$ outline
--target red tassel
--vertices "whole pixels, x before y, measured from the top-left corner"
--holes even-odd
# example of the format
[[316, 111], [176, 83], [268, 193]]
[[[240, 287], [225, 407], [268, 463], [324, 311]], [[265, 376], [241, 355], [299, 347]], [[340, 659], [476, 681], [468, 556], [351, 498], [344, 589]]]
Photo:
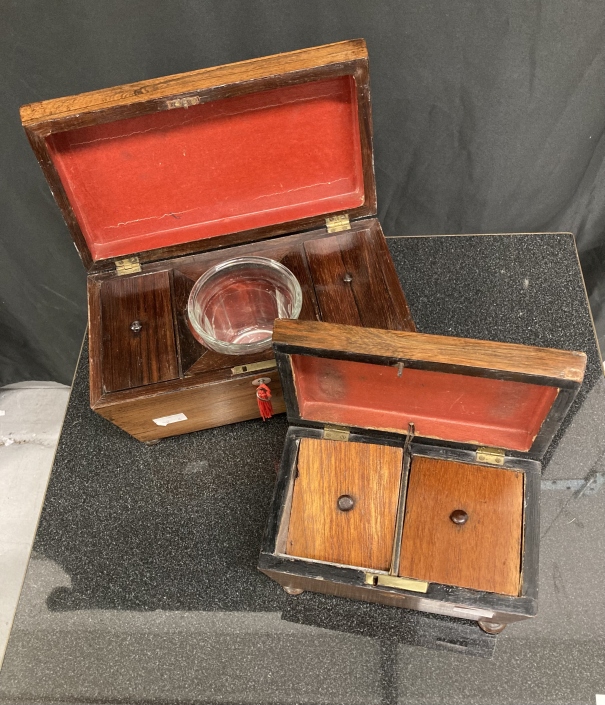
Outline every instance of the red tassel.
[[263, 421], [271, 418], [273, 414], [273, 409], [271, 401], [271, 392], [269, 388], [266, 384], [263, 383], [258, 386], [256, 393], [259, 410]]

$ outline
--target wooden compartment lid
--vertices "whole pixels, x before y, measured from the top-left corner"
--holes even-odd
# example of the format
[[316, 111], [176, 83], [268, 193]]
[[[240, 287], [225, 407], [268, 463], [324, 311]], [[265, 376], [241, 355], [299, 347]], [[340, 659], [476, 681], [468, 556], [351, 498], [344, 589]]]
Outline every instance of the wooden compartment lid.
[[135, 255], [145, 262], [322, 226], [326, 217], [347, 213], [351, 219], [377, 213], [373, 167], [367, 48], [363, 40], [354, 40], [211, 68], [23, 106], [20, 119], [66, 220], [87, 270], [107, 269], [114, 260]]
[[587, 357], [584, 353], [486, 341], [395, 331], [388, 331], [308, 321], [276, 320], [273, 341], [289, 419], [293, 423], [320, 426], [331, 425], [405, 434], [409, 423], [414, 423], [416, 437], [475, 447], [484, 446], [523, 453], [534, 458], [542, 457], [569, 408], [583, 380]]

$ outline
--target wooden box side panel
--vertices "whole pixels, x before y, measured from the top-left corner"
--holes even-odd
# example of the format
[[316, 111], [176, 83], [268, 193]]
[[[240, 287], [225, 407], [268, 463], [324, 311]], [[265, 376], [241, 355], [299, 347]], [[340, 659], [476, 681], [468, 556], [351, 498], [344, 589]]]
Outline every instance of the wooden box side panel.
[[[142, 394], [138, 397], [111, 403], [110, 395], [93, 405], [93, 409], [102, 416], [139, 440], [148, 441], [258, 418], [259, 412], [256, 396], [256, 387], [251, 383], [259, 375], [250, 375], [211, 384], [200, 385], [190, 388], [177, 389], [164, 393]], [[276, 378], [271, 384], [273, 410], [275, 414], [285, 411], [281, 386]], [[187, 418], [165, 425], [159, 425], [153, 420], [183, 415]]]
[[464, 619], [473, 620], [486, 619], [494, 623], [509, 624], [529, 618], [534, 615], [510, 611], [505, 608], [495, 609], [480, 605], [455, 605], [445, 601], [399, 593], [395, 591], [384, 590], [376, 587], [350, 584], [313, 577], [287, 573], [279, 570], [261, 568], [261, 571], [284, 587], [297, 590], [314, 592], [400, 608], [416, 610], [432, 614], [439, 614]]

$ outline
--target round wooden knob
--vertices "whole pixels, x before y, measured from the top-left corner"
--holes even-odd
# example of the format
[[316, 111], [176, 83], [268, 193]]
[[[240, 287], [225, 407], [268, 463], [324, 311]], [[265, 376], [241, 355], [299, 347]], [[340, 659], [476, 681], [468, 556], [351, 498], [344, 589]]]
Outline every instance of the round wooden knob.
[[450, 518], [453, 523], [458, 525], [462, 525], [466, 523], [468, 519], [468, 515], [465, 511], [461, 509], [457, 509], [450, 514]]
[[355, 503], [354, 499], [348, 495], [341, 495], [337, 501], [337, 505], [339, 510], [345, 512], [350, 510], [354, 507]]

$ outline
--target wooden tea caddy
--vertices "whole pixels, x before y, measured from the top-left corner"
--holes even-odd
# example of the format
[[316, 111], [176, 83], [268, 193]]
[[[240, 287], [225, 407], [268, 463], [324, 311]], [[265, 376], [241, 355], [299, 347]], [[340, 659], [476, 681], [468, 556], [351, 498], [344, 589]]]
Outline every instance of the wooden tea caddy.
[[273, 343], [290, 424], [258, 568], [294, 595], [307, 590], [479, 621], [482, 630], [497, 634], [507, 624], [537, 614], [540, 470], [542, 458], [582, 383], [586, 362], [586, 354], [520, 345], [311, 322], [276, 320]]
[[271, 381], [275, 414], [285, 409], [271, 350], [244, 358], [217, 354], [199, 345], [187, 326], [187, 300], [194, 282], [210, 267], [233, 256], [254, 255], [279, 260], [295, 274], [301, 284], [304, 300], [300, 318], [400, 330], [415, 329], [376, 215], [367, 49], [363, 40], [354, 40], [22, 106], [21, 116], [28, 138], [61, 209], [88, 274], [90, 396], [91, 408], [143, 442], [260, 416], [253, 384], [261, 374]]

